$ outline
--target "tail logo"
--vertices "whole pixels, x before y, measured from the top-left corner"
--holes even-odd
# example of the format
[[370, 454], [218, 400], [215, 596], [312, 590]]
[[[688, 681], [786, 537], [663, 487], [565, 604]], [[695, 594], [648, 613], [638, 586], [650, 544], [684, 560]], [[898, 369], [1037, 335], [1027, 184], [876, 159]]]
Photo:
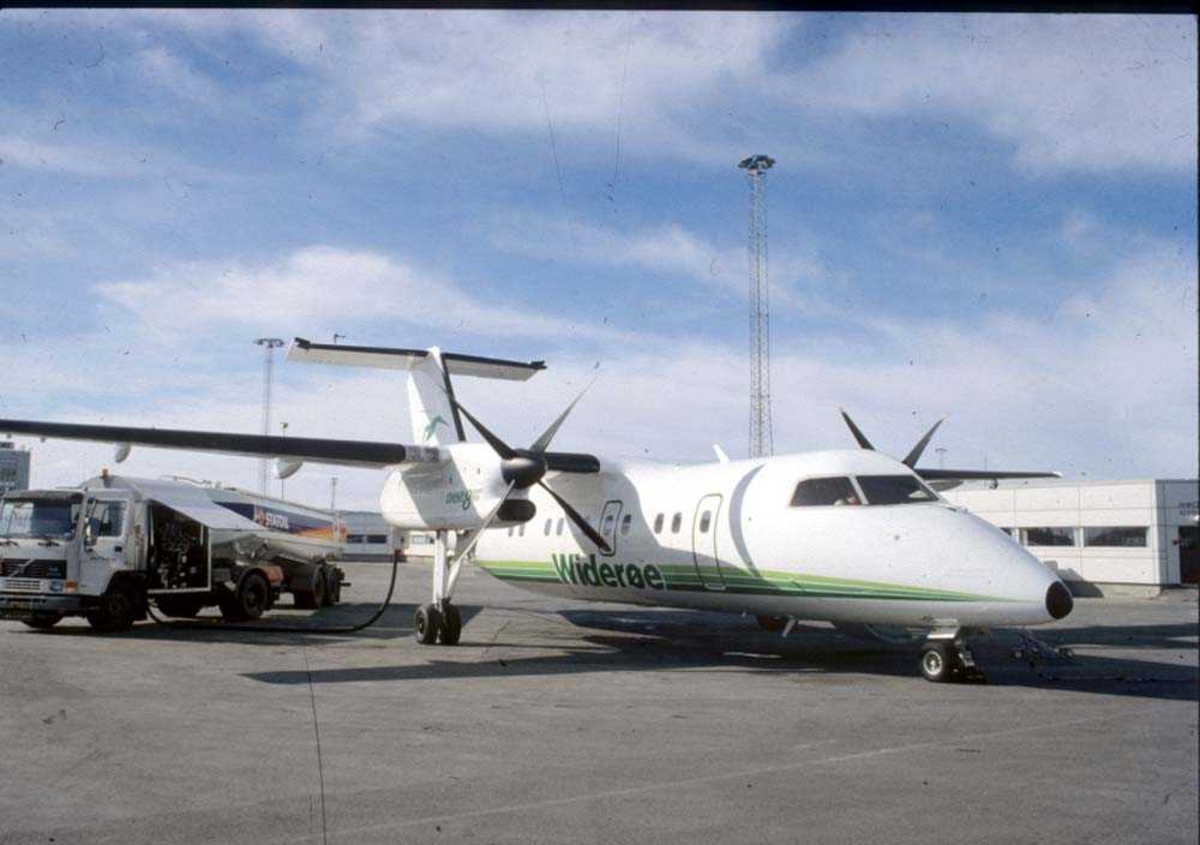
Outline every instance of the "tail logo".
[[441, 415], [435, 415], [430, 421], [424, 429], [422, 442], [428, 442], [433, 437], [437, 427], [439, 424], [447, 426], [449, 425]]

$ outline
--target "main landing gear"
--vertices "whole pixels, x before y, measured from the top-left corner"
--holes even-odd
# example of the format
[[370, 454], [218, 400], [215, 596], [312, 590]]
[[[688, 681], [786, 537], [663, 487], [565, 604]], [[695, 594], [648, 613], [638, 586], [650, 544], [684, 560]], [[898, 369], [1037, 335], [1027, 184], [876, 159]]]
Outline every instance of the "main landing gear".
[[445, 645], [456, 645], [461, 637], [462, 623], [460, 612], [457, 606], [445, 601], [440, 608], [433, 604], [423, 604], [416, 609], [414, 623], [414, 635], [419, 644], [428, 645], [438, 643]]
[[417, 642], [424, 645], [439, 643], [443, 645], [456, 645], [459, 641], [462, 629], [462, 619], [458, 607], [450, 601], [457, 581], [463, 559], [473, 548], [473, 543], [456, 555], [452, 564], [447, 565], [447, 531], [437, 531], [435, 535], [433, 577], [433, 602], [419, 606], [415, 611], [414, 622], [414, 636]]
[[986, 683], [986, 677], [976, 664], [965, 640], [958, 635], [943, 638], [930, 638], [921, 647], [919, 661], [920, 670], [925, 679], [934, 682]]

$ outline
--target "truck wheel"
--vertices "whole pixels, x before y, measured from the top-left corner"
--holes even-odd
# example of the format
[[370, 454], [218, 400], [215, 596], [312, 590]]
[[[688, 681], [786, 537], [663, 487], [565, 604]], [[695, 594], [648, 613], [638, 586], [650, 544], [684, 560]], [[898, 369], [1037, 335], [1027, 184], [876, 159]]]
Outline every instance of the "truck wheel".
[[321, 592], [321, 599], [320, 606], [325, 607], [331, 606], [335, 603], [332, 597], [334, 576], [332, 568], [326, 565], [322, 565], [319, 569], [317, 578], [323, 585]]
[[269, 602], [269, 585], [266, 579], [260, 572], [252, 571], [242, 577], [234, 598], [234, 610], [239, 620], [247, 621], [259, 619], [265, 611]]
[[99, 606], [87, 612], [86, 617], [89, 625], [98, 631], [108, 633], [124, 631], [132, 628], [138, 612], [138, 599], [133, 588], [123, 583], [111, 587], [101, 598]]
[[456, 645], [459, 641], [462, 629], [461, 615], [457, 606], [447, 603], [443, 609], [441, 626], [438, 632], [438, 641], [443, 645]]
[[326, 601], [327, 584], [323, 565], [314, 569], [311, 576], [309, 589], [293, 590], [294, 604], [296, 608], [305, 609], [314, 609], [324, 606]]
[[203, 599], [196, 596], [159, 596], [155, 600], [160, 611], [168, 616], [183, 618], [191, 618], [197, 616], [204, 605]]
[[332, 568], [328, 571], [327, 588], [327, 605], [332, 606], [340, 603], [340, 596], [342, 583], [342, 574], [340, 569]]
[[62, 617], [58, 615], [44, 614], [38, 614], [26, 619], [22, 620], [28, 627], [40, 630], [47, 630], [53, 627], [60, 621]]
[[419, 605], [415, 613], [414, 624], [414, 636], [419, 643], [425, 645], [432, 644], [437, 641], [439, 631], [442, 625], [441, 615], [438, 609], [432, 604]]

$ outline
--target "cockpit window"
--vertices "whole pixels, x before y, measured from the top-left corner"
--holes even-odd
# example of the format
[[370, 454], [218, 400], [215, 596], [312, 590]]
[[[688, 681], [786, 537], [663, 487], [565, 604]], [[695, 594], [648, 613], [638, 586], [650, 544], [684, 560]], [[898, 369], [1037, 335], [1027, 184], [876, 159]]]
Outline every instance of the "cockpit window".
[[930, 502], [937, 501], [936, 494], [915, 477], [906, 475], [859, 475], [857, 479], [869, 505], [886, 505]]
[[808, 479], [800, 482], [791, 500], [791, 507], [844, 505], [861, 505], [857, 492], [847, 477], [832, 477]]

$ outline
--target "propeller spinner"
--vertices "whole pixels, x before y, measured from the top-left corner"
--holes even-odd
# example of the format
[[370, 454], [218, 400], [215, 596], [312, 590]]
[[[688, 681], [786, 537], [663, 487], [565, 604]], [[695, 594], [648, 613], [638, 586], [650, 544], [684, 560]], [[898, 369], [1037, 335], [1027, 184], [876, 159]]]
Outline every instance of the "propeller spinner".
[[[612, 550], [599, 532], [594, 529], [580, 513], [542, 480], [548, 470], [545, 452], [562, 424], [586, 391], [586, 387], [528, 449], [514, 449], [491, 431], [453, 397], [449, 396], [450, 401], [471, 424], [501, 459], [501, 474], [508, 487], [501, 502], [515, 489], [528, 489], [536, 484], [554, 499], [574, 525], [597, 546], [607, 553]], [[498, 506], [477, 532], [477, 536], [487, 527], [498, 511]]]

